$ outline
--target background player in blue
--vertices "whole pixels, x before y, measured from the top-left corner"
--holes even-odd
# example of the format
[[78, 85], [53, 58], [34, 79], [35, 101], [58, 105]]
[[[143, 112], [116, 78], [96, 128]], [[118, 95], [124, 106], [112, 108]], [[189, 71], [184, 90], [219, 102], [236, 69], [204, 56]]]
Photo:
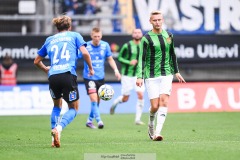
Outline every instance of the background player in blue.
[[[51, 133], [53, 138], [52, 147], [60, 147], [60, 136], [61, 132], [75, 117], [77, 113], [79, 105], [79, 96], [77, 80], [76, 68], [78, 56], [78, 50], [80, 50], [88, 66], [88, 75], [94, 75], [94, 71], [92, 66], [91, 59], [89, 53], [86, 49], [86, 43], [83, 38], [80, 34], [75, 32], [71, 32], [71, 18], [67, 16], [61, 16], [57, 18], [54, 18], [52, 22], [56, 27], [59, 32], [56, 34], [47, 38], [43, 46], [38, 52], [38, 54], [34, 61], [35, 66], [43, 71], [43, 72], [48, 73], [49, 87], [50, 93], [52, 97], [54, 105], [51, 115], [51, 126], [52, 130]], [[69, 109], [63, 116], [59, 123], [58, 122], [62, 106], [62, 97], [68, 104]], [[42, 61], [48, 55], [52, 66], [46, 66]]]
[[[113, 58], [112, 59], [112, 55], [109, 44], [106, 42], [101, 40], [102, 38], [102, 33], [100, 29], [96, 27], [92, 29], [91, 34], [91, 38], [92, 40], [87, 42], [87, 47], [86, 47], [90, 54], [92, 62], [93, 68], [95, 72], [94, 76], [89, 77], [88, 74], [88, 67], [86, 63], [87, 62], [84, 62], [84, 66], [83, 75], [85, 86], [91, 102], [91, 109], [86, 125], [88, 127], [94, 129], [96, 128], [93, 123], [93, 119], [95, 118], [98, 124], [98, 128], [101, 129], [105, 126], [104, 125], [101, 119], [99, 109], [100, 98], [98, 96], [97, 92], [101, 85], [105, 84], [104, 79], [104, 64], [105, 60], [107, 60], [109, 64], [114, 71], [117, 78], [119, 81], [121, 78], [121, 76], [119, 72], [116, 64]], [[80, 58], [81, 56], [81, 52], [79, 56]]]

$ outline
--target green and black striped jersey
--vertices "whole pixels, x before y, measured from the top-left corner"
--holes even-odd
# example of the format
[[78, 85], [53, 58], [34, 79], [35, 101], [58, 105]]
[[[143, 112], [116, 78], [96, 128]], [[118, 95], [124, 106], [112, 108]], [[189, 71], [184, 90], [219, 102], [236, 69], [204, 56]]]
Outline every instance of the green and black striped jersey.
[[134, 43], [133, 40], [132, 40], [127, 43], [124, 44], [121, 49], [119, 53], [118, 59], [121, 64], [121, 74], [124, 75], [132, 77], [137, 75], [136, 74], [137, 65], [134, 66], [129, 63], [133, 60], [138, 60], [138, 58], [140, 50], [140, 43], [139, 45]]
[[153, 78], [161, 76], [171, 75], [179, 72], [178, 68], [177, 59], [174, 49], [173, 35], [165, 30], [162, 30], [162, 33], [158, 34], [154, 33], [150, 31], [143, 36], [141, 40], [140, 54], [139, 55], [137, 70], [137, 77], [142, 79]]

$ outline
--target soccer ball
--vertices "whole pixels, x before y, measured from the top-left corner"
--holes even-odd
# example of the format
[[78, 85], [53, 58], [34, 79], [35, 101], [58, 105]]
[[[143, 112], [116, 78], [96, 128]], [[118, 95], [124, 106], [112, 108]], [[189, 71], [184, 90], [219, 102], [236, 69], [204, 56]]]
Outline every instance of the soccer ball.
[[106, 101], [111, 100], [114, 94], [114, 90], [113, 90], [112, 86], [105, 84], [101, 86], [100, 87], [98, 91], [98, 95], [102, 100]]

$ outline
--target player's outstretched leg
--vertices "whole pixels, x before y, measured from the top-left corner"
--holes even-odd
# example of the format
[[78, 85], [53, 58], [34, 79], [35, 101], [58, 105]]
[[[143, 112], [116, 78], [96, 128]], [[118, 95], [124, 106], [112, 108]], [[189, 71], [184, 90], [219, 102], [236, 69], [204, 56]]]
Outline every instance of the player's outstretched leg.
[[123, 96], [120, 96], [116, 99], [115, 99], [110, 109], [110, 113], [112, 116], [115, 112], [115, 110], [118, 104], [121, 103], [122, 103]]
[[135, 124], [138, 125], [144, 125], [144, 122], [141, 121], [142, 111], [143, 111], [144, 101], [143, 99], [139, 99], [137, 100], [136, 109], [136, 113]]

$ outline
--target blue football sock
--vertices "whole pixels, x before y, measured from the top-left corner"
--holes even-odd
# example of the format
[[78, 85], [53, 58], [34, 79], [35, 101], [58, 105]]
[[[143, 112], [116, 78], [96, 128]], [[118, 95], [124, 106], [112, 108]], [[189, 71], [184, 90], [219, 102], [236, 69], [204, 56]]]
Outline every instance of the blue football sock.
[[99, 104], [96, 104], [96, 107], [94, 108], [96, 108], [94, 113], [95, 115], [96, 120], [97, 122], [101, 121], [100, 112], [99, 108]]
[[54, 106], [52, 110], [51, 117], [51, 129], [55, 128], [57, 123], [59, 122], [60, 115], [61, 109], [60, 107], [56, 106]]
[[94, 117], [95, 108], [96, 104], [95, 103], [97, 102], [91, 102], [91, 109], [88, 119], [88, 121], [92, 121]]
[[67, 125], [71, 123], [76, 116], [77, 114], [77, 112], [74, 108], [70, 108], [62, 117], [60, 124], [62, 127], [63, 130]]

